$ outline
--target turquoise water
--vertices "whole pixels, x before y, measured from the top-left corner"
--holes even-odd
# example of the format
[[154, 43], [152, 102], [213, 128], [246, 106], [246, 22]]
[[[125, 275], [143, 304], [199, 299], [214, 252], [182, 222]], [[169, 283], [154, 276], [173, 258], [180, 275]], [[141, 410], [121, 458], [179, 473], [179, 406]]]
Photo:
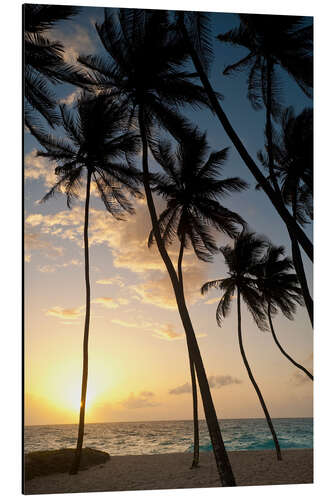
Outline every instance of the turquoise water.
[[[97, 448], [113, 455], [125, 455], [156, 454], [178, 452], [188, 452], [192, 451], [193, 425], [191, 420], [181, 421], [127, 422], [86, 424], [85, 431], [84, 446]], [[227, 450], [256, 450], [273, 449], [274, 445], [265, 419], [231, 419], [219, 421], [223, 437]], [[31, 426], [25, 427], [24, 446], [26, 452], [49, 449], [72, 447], [76, 445], [77, 425], [48, 425], [46, 426]], [[313, 418], [293, 418], [289, 419], [272, 419], [280, 444], [281, 448], [313, 448]], [[205, 421], [201, 420], [199, 424], [200, 438], [200, 450], [205, 451], [211, 451], [209, 435]]]

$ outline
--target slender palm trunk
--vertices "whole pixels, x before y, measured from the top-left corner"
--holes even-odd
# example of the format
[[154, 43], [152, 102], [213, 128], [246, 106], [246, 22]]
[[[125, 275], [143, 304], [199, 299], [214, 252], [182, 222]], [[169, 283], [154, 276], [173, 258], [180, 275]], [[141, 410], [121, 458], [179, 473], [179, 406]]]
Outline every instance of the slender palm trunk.
[[237, 289], [237, 300], [238, 322], [238, 337], [241, 354], [250, 379], [254, 387], [258, 397], [266, 418], [267, 423], [271, 432], [275, 446], [277, 456], [277, 460], [282, 460], [281, 452], [279, 444], [272, 421], [264, 400], [260, 390], [255, 380], [248, 362], [246, 356], [243, 345], [242, 337], [241, 324], [241, 314], [240, 291], [238, 286]]
[[85, 322], [84, 329], [83, 352], [83, 368], [82, 375], [81, 398], [79, 422], [77, 445], [74, 459], [69, 474], [77, 474], [80, 464], [83, 441], [84, 434], [85, 414], [86, 398], [88, 374], [88, 346], [89, 334], [90, 312], [90, 290], [89, 267], [89, 247], [88, 236], [89, 214], [90, 189], [91, 181], [91, 172], [88, 170], [86, 192], [84, 230], [84, 244], [85, 266], [86, 301]]
[[[198, 467], [199, 461], [199, 433], [198, 412], [198, 408], [197, 387], [196, 382], [195, 367], [192, 359], [190, 350], [188, 348], [190, 370], [191, 376], [192, 395], [193, 405], [193, 430], [194, 434], [193, 441], [193, 459], [192, 463], [191, 468], [195, 468]], [[185, 297], [184, 291], [182, 269], [182, 262], [184, 250], [184, 234], [181, 240], [181, 242], [178, 260], [178, 278], [180, 286]]]
[[[283, 202], [281, 192], [275, 175], [274, 168], [273, 148], [271, 114], [271, 98], [272, 94], [271, 89], [271, 81], [273, 66], [271, 59], [267, 58], [267, 91], [266, 114], [266, 130], [268, 157], [269, 171], [271, 180], [276, 193], [281, 199], [282, 204]], [[312, 326], [313, 326], [313, 301], [309, 292], [300, 250], [298, 242], [292, 227], [287, 223], [287, 228], [291, 242], [293, 263], [300, 283], [304, 300]], [[296, 221], [296, 194], [294, 194], [293, 199], [293, 208], [292, 206], [294, 220]]]
[[191, 42], [182, 18], [180, 18], [180, 27], [184, 40], [188, 47], [191, 58], [212, 106], [222, 125], [225, 131], [234, 145], [244, 162], [267, 195], [286, 225], [290, 225], [297, 239], [309, 258], [313, 261], [313, 245], [302, 229], [296, 222], [274, 191], [251, 157], [232, 126], [222, 108], [217, 98], [199, 58]]
[[143, 107], [140, 105], [139, 114], [139, 124], [143, 150], [142, 158], [143, 176], [143, 180], [148, 208], [150, 215], [154, 233], [159, 252], [165, 265], [171, 281], [175, 295], [178, 309], [183, 325], [189, 350], [195, 366], [209, 432], [215, 457], [216, 463], [222, 486], [236, 486], [235, 480], [222, 437], [206, 374], [192, 324], [186, 305], [184, 295], [179, 284], [178, 277], [171, 260], [166, 250], [161, 237], [159, 229], [157, 216], [153, 200], [149, 182], [148, 155], [148, 144], [147, 140]]
[[277, 346], [283, 355], [295, 366], [301, 370], [313, 381], [313, 376], [305, 367], [298, 363], [289, 355], [288, 355], [279, 342], [275, 333], [272, 321], [271, 312], [271, 306], [272, 305], [268, 304], [268, 316], [271, 332], [274, 340]]
[[[310, 294], [304, 269], [303, 262], [299, 245], [291, 230], [289, 232], [290, 236], [292, 245], [292, 256], [294, 264], [295, 269], [300, 283], [304, 300], [308, 313], [312, 325], [313, 327], [313, 300]], [[292, 204], [293, 215], [296, 219], [296, 193], [294, 193]]]

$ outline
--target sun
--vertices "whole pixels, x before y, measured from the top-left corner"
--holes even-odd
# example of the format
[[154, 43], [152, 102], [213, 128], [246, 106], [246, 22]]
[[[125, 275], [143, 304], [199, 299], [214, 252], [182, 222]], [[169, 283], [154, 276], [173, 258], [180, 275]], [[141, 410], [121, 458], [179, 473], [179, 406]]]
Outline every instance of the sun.
[[[81, 403], [80, 399], [81, 397], [81, 387], [80, 383], [71, 382], [64, 388], [62, 406], [73, 411], [79, 411]], [[86, 411], [89, 411], [93, 405], [97, 397], [98, 393], [97, 389], [91, 381], [91, 384], [88, 380], [88, 384], [86, 398]]]

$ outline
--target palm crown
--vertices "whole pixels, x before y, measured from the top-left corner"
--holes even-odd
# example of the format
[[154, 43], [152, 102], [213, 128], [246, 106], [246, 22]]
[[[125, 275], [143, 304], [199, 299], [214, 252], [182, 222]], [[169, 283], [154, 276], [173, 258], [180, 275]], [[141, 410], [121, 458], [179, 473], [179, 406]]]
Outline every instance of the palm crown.
[[84, 72], [65, 62], [63, 57], [64, 49], [63, 44], [59, 41], [51, 41], [45, 36], [45, 32], [53, 27], [57, 22], [68, 19], [79, 13], [79, 7], [24, 4], [24, 59], [25, 67], [24, 71], [25, 101], [25, 122], [30, 131], [42, 128], [35, 112], [39, 112], [51, 127], [60, 123], [61, 119], [57, 111], [57, 97], [50, 84], [54, 84], [65, 81], [77, 85], [87, 84], [88, 80]]
[[58, 191], [64, 191], [67, 196], [67, 203], [70, 208], [73, 198], [78, 196], [81, 186], [82, 176], [89, 171], [107, 210], [114, 216], [119, 218], [122, 211], [133, 212], [133, 207], [121, 188], [125, 187], [131, 195], [139, 196], [140, 192], [138, 188], [139, 180], [139, 173], [133, 166], [129, 166], [122, 158], [137, 152], [138, 137], [131, 132], [123, 132], [124, 122], [124, 111], [114, 100], [102, 94], [96, 96], [83, 92], [77, 103], [77, 116], [73, 115], [65, 105], [60, 106], [63, 126], [66, 133], [66, 139], [59, 138], [39, 133], [37, 139], [47, 151], [38, 151], [38, 155], [46, 157], [56, 162], [58, 166], [55, 171], [59, 179], [42, 200], [46, 200]]
[[[186, 248], [191, 244], [199, 260], [210, 261], [212, 257], [211, 253], [217, 250], [211, 228], [221, 231], [233, 238], [239, 233], [239, 225], [245, 227], [245, 222], [239, 215], [224, 207], [218, 201], [220, 197], [246, 188], [247, 184], [237, 177], [225, 179], [219, 177], [221, 169], [227, 158], [227, 148], [211, 153], [207, 159], [208, 147], [206, 136], [195, 129], [191, 135], [178, 146], [177, 150], [173, 153], [171, 144], [166, 141], [160, 141], [152, 147], [152, 152], [156, 161], [160, 164], [164, 172], [153, 177], [153, 190], [167, 200], [167, 207], [161, 214], [159, 220], [161, 234], [165, 243], [171, 243], [176, 235]], [[153, 243], [153, 232], [150, 233], [149, 244]]]
[[261, 329], [266, 329], [266, 324], [265, 313], [262, 308], [262, 298], [257, 286], [257, 281], [254, 273], [262, 256], [264, 250], [268, 244], [266, 239], [248, 231], [244, 231], [237, 236], [234, 242], [234, 247], [227, 245], [220, 248], [222, 254], [229, 271], [228, 270], [229, 277], [215, 280], [205, 283], [202, 287], [201, 291], [204, 295], [211, 287], [219, 288], [222, 292], [222, 297], [218, 305], [216, 313], [217, 324], [221, 326], [223, 318], [227, 316], [230, 311], [232, 298], [234, 297], [237, 287], [241, 295], [257, 325]]
[[285, 251], [284, 247], [280, 246], [269, 245], [265, 254], [253, 271], [257, 279], [257, 285], [265, 305], [269, 307], [269, 312], [275, 314], [280, 310], [287, 318], [291, 320], [296, 310], [296, 304], [303, 305], [302, 291], [299, 286], [297, 275], [290, 272], [294, 267], [290, 258], [285, 256]]
[[240, 25], [224, 34], [217, 35], [220, 41], [248, 48], [249, 52], [244, 58], [224, 69], [224, 75], [235, 71], [244, 69], [248, 69], [248, 96], [254, 108], [261, 108], [262, 104], [267, 105], [267, 81], [270, 63], [272, 65], [271, 78], [271, 111], [274, 117], [280, 112], [281, 86], [278, 73], [275, 66], [279, 66], [288, 72], [301, 88], [306, 95], [311, 96], [313, 84], [313, 61], [312, 57], [313, 41], [313, 27], [305, 24], [306, 18], [299, 16], [285, 16], [249, 14], [239, 14]]
[[97, 31], [110, 59], [103, 58], [99, 56], [80, 56], [78, 60], [90, 70], [95, 79], [95, 83], [119, 98], [129, 108], [129, 126], [137, 119], [139, 106], [144, 107], [145, 117], [145, 125], [148, 130], [157, 117], [159, 123], [173, 134], [180, 134], [183, 126], [188, 124], [177, 112], [177, 108], [184, 103], [195, 105], [201, 104], [209, 105], [203, 88], [191, 81], [194, 75], [184, 68], [188, 55], [183, 43], [169, 25], [168, 12], [162, 10], [120, 9], [116, 12], [105, 9], [105, 18], [103, 24], [96, 24]]
[[[299, 223], [303, 225], [313, 218], [313, 112], [312, 108], [305, 108], [297, 117], [292, 107], [288, 107], [283, 113], [280, 120], [281, 128], [280, 132], [275, 131], [273, 148], [274, 156], [274, 174], [279, 179], [281, 187], [281, 193], [286, 204], [292, 207], [293, 213]], [[267, 155], [259, 152], [258, 157], [265, 168], [268, 168], [268, 162]]]

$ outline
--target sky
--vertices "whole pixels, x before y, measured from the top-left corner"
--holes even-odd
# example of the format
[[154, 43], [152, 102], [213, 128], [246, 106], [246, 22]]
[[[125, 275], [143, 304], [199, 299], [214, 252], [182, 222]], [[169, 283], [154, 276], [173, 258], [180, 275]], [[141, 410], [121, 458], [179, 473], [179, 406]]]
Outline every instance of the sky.
[[[147, 238], [150, 231], [149, 217], [144, 201], [136, 202], [136, 215], [128, 217], [127, 222], [116, 222], [104, 209], [99, 199], [92, 195], [89, 231], [92, 297], [92, 310], [89, 351], [89, 373], [86, 422], [95, 422], [182, 419], [190, 419], [192, 411], [190, 380], [186, 343], [168, 277], [155, 247], [147, 249]], [[67, 209], [65, 197], [61, 195], [44, 204], [37, 203], [54, 183], [53, 164], [35, 155], [38, 144], [30, 134], [25, 133], [25, 158], [25, 396], [27, 425], [77, 422], [80, 394], [85, 293], [83, 259], [83, 203], [79, 200], [71, 210]], [[213, 264], [201, 263], [187, 250], [184, 260], [184, 279], [187, 302], [210, 383], [218, 418], [235, 418], [264, 417], [259, 403], [242, 362], [237, 339], [236, 302], [221, 328], [216, 325], [215, 314], [218, 292], [201, 297], [200, 287], [207, 280], [227, 276], [222, 256], [217, 255]], [[242, 308], [244, 345], [254, 374], [263, 394], [272, 417], [312, 416], [312, 384], [281, 355], [268, 332], [260, 332], [243, 304]], [[242, 215], [252, 229], [269, 237], [273, 243], [284, 245], [290, 255], [288, 234], [266, 196], [255, 189], [255, 182], [230, 142], [216, 118], [207, 111], [186, 109], [185, 113], [201, 130], [205, 130], [212, 150], [229, 147], [229, 158], [222, 172], [222, 176], [239, 176], [250, 184], [249, 190], [223, 200], [224, 205]], [[211, 80], [215, 89], [224, 95], [223, 107], [253, 158], [263, 146], [264, 112], [252, 110], [246, 95], [246, 75], [240, 74], [235, 77], [222, 76], [223, 68], [243, 56], [246, 52], [214, 41], [214, 62], [211, 72]], [[79, 53], [101, 53], [103, 49], [94, 27], [94, 22], [103, 20], [103, 8], [83, 8], [80, 14], [71, 20], [59, 24], [49, 35], [65, 44], [68, 61], [74, 60]], [[275, 329], [281, 343], [289, 354], [308, 368], [312, 367], [312, 329], [306, 312], [303, 308], [298, 310], [293, 322], [278, 315], [274, 320]], [[288, 76], [283, 76], [285, 105], [293, 105], [297, 113], [312, 103]], [[238, 22], [235, 14], [212, 14], [212, 35], [227, 31]], [[68, 84], [55, 87], [59, 101], [72, 105], [78, 90]], [[311, 266], [305, 256], [306, 272], [311, 285], [312, 281]], [[230, 242], [220, 234], [217, 241], [221, 245]], [[176, 246], [169, 250], [174, 259], [178, 253]], [[163, 205], [157, 199], [157, 206], [160, 211]], [[311, 227], [306, 231], [312, 239]]]

